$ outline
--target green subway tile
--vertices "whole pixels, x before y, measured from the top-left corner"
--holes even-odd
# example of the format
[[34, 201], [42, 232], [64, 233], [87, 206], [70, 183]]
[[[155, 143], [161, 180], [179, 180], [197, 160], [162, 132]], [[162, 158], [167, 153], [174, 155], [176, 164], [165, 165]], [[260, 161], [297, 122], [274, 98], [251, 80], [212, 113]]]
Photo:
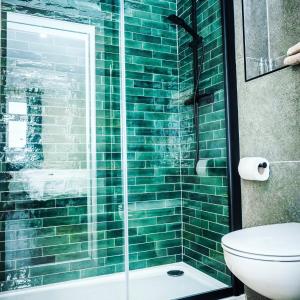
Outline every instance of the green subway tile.
[[[138, 64], [142, 64], [150, 66], [161, 66], [162, 64], [161, 65], [161, 60], [152, 58], [137, 57], [133, 57], [133, 63]], [[132, 90], [130, 93], [132, 95], [134, 94]]]
[[81, 271], [81, 277], [83, 278], [97, 276], [104, 275], [108, 274], [115, 273], [115, 267], [113, 266], [103, 266], [105, 267], [101, 267], [86, 269]]
[[43, 284], [49, 284], [61, 282], [72, 280], [75, 280], [80, 278], [80, 272], [78, 271], [74, 271], [72, 272], [67, 272], [58, 274], [48, 275], [43, 276]]
[[160, 248], [167, 248], [171, 247], [180, 246], [181, 244], [181, 239], [174, 239], [170, 240], [166, 240], [157, 242], [157, 246]]
[[69, 241], [68, 236], [56, 236], [54, 237], [36, 238], [35, 241], [35, 246], [40, 247], [54, 245], [66, 244]]
[[129, 244], [132, 245], [136, 244], [145, 243], [147, 239], [149, 241], [148, 239], [149, 235], [145, 236], [147, 235], [142, 235], [144, 236], [133, 236], [129, 238]]
[[46, 255], [62, 254], [67, 253], [73, 253], [80, 252], [81, 250], [80, 244], [68, 244], [64, 245], [54, 246], [44, 247], [43, 250], [43, 254]]
[[130, 261], [130, 270], [142, 269], [147, 267], [147, 265], [146, 261]]
[[195, 238], [195, 241], [196, 243], [201, 245], [210, 249], [211, 252], [212, 248], [214, 251], [216, 248], [216, 242], [206, 238], [199, 235], [198, 234]]
[[153, 233], [147, 234], [146, 239], [147, 237], [147, 241], [158, 241], [171, 239], [175, 238], [175, 232], [173, 231], [167, 231], [169, 232], [165, 232]]
[[154, 216], [158, 217], [161, 216], [165, 216], [172, 215], [177, 212], [172, 207], [170, 208], [154, 209], [148, 210], [146, 213], [148, 217]]
[[214, 177], [210, 176], [212, 177], [200, 177], [200, 183], [206, 185], [211, 185], [218, 186], [222, 185], [223, 181], [224, 180], [220, 177]]
[[205, 211], [218, 214], [223, 214], [223, 206], [219, 205], [216, 205], [208, 203], [203, 203], [202, 206], [203, 211]]
[[[157, 257], [158, 255], [157, 251], [151, 250], [153, 251], [149, 251], [141, 252], [138, 254], [138, 259], [140, 260], [151, 259]], [[166, 256], [166, 253], [165, 254]]]
[[154, 185], [150, 185], [146, 186], [146, 191], [149, 192], [157, 192], [170, 191], [174, 190], [174, 186], [173, 184], [169, 184], [163, 183], [165, 184]]
[[177, 222], [181, 222], [181, 215], [171, 215], [173, 216], [169, 216], [159, 217], [157, 219], [157, 224], [172, 223]]
[[58, 217], [54, 218], [44, 218], [43, 220], [43, 224], [45, 227], [56, 226], [60, 226], [73, 224], [77, 224], [80, 222], [80, 218], [78, 217]]
[[158, 225], [142, 227], [138, 228], [138, 233], [139, 235], [144, 234], [148, 234], [162, 232], [166, 232], [166, 225], [164, 224], [162, 225]]
[[221, 239], [223, 235], [218, 233], [207, 230], [203, 230], [203, 236], [206, 238], [210, 239], [214, 241], [218, 241], [218, 243]]
[[38, 267], [32, 267], [30, 271], [30, 275], [33, 276], [37, 276], [50, 274], [57, 273], [62, 273], [68, 271], [69, 266], [67, 265], [69, 264], [62, 264], [60, 265], [50, 265]]
[[194, 251], [200, 254], [205, 255], [209, 255], [209, 253], [210, 253], [208, 248], [201, 245], [202, 244], [193, 243], [195, 242], [190, 242], [189, 245], [189, 249]]
[[151, 267], [156, 266], [167, 264], [175, 263], [176, 261], [174, 256], [167, 256], [165, 257], [155, 258], [147, 260], [147, 267]]
[[225, 187], [216, 187], [216, 195], [226, 195], [228, 194], [228, 190], [227, 186]]
[[227, 216], [223, 216], [219, 215], [217, 217], [217, 221], [219, 224], [228, 225], [229, 223], [229, 218]]
[[224, 256], [222, 252], [218, 252], [211, 249], [210, 252], [210, 257], [214, 259], [215, 260], [216, 260], [225, 265], [225, 263]]
[[206, 194], [215, 194], [216, 192], [216, 188], [215, 186], [199, 184], [195, 186], [195, 191], [199, 193]]
[[141, 218], [143, 219], [138, 219], [132, 220], [134, 219], [129, 220], [129, 227], [135, 227], [135, 228], [144, 226], [155, 225], [157, 223], [161, 223], [155, 218]]
[[151, 243], [147, 243], [131, 245], [129, 247], [129, 251], [132, 252], [138, 252], [151, 250], [155, 248], [155, 245], [152, 241]]
[[170, 255], [178, 255], [179, 257], [179, 261], [182, 261], [181, 252], [182, 254], [182, 247], [181, 245], [177, 247], [169, 248], [167, 250], [167, 254]]
[[194, 251], [186, 247], [185, 246], [184, 253], [185, 255], [192, 258], [193, 259], [197, 261], [202, 261], [202, 257], [204, 256], [197, 251]]
[[98, 257], [105, 257], [103, 258], [110, 256], [117, 256], [122, 255], [124, 254], [123, 247], [115, 247], [113, 248], [108, 248], [102, 249], [98, 249], [97, 253]]
[[165, 203], [162, 201], [148, 201], [146, 202], [136, 202], [135, 205], [137, 210], [141, 209], [144, 210], [149, 209], [147, 210], [153, 209], [157, 209], [165, 207]]
[[119, 264], [122, 265], [124, 262], [124, 255], [120, 255], [118, 256], [110, 256], [106, 257], [105, 262], [108, 265], [115, 265], [115, 266]]
[[156, 199], [156, 194], [154, 193], [145, 193], [143, 194], [133, 194], [129, 195], [129, 199], [128, 197], [129, 202], [143, 201], [154, 200]]
[[203, 263], [216, 270], [223, 272], [225, 272], [225, 264], [223, 263], [221, 263], [216, 260], [210, 258], [206, 256], [203, 256]]
[[214, 223], [210, 223], [209, 226], [209, 230], [216, 231], [214, 232], [220, 233], [225, 235], [226, 234], [229, 232], [229, 226], [227, 225], [223, 225]]
[[101, 265], [101, 260], [91, 259], [86, 259], [88, 260], [84, 260], [76, 262], [72, 262], [70, 265], [70, 270], [74, 271], [77, 270], [92, 268], [98, 266], [100, 263]]

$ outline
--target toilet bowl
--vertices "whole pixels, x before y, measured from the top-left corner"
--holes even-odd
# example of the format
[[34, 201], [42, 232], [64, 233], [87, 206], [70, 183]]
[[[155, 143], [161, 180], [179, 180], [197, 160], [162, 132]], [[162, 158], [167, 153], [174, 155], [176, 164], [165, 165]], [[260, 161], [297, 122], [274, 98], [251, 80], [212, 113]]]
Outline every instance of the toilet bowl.
[[226, 263], [231, 272], [247, 286], [258, 293], [268, 298], [275, 300], [300, 300], [300, 223], [287, 223], [283, 224], [276, 224], [249, 228], [229, 233], [222, 238], [222, 246]]

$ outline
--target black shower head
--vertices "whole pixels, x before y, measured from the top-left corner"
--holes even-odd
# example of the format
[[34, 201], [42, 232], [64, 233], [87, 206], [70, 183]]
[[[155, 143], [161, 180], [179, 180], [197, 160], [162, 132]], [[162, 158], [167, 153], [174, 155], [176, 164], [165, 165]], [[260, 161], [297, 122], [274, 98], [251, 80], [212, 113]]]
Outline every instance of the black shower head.
[[183, 28], [190, 34], [198, 41], [201, 41], [202, 39], [202, 37], [197, 34], [183, 19], [174, 14], [167, 16], [167, 19], [173, 23], [174, 24], [179, 26]]

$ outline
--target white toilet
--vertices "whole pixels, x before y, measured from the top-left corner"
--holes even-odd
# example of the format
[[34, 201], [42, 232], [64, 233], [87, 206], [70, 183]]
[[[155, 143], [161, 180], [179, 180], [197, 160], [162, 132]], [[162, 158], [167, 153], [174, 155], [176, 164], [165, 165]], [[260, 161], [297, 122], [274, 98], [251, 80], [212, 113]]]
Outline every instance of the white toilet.
[[300, 300], [300, 223], [286, 223], [284, 224], [278, 224], [262, 226], [244, 229], [229, 233], [222, 238], [222, 245], [226, 263], [231, 272], [247, 286], [258, 293], [268, 298], [275, 300]]

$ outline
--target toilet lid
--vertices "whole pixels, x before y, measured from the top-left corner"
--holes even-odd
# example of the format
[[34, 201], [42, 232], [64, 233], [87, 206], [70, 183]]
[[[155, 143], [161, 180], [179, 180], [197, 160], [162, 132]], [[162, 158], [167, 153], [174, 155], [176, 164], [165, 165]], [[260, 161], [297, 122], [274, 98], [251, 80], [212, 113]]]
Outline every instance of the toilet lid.
[[286, 257], [293, 256], [300, 256], [300, 223], [287, 223], [283, 224], [279, 224], [260, 226], [236, 231], [228, 234], [223, 237], [222, 240], [223, 245], [234, 250], [257, 255]]

